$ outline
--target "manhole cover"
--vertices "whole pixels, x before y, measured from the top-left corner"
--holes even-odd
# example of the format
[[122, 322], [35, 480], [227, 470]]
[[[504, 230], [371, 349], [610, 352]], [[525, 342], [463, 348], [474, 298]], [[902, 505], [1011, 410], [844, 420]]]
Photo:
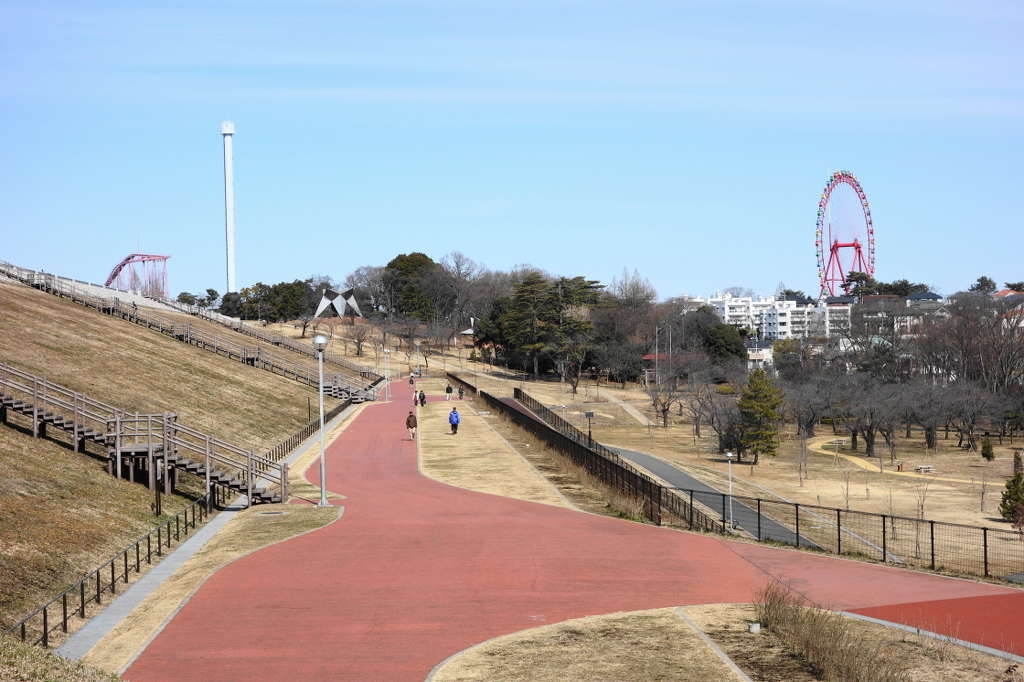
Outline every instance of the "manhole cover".
[[267, 511], [265, 512], [258, 512], [259, 515], [281, 515], [285, 514], [285, 512], [279, 511]]

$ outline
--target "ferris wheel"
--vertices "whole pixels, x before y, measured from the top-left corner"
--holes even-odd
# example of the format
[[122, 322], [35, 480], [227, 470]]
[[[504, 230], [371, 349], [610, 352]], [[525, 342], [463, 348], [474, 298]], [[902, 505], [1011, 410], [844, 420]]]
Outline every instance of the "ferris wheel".
[[816, 231], [817, 264], [821, 296], [833, 296], [841, 294], [848, 275], [852, 272], [862, 272], [873, 277], [875, 270], [875, 235], [869, 205], [864, 192], [855, 176], [847, 171], [836, 171], [828, 180], [818, 205]]

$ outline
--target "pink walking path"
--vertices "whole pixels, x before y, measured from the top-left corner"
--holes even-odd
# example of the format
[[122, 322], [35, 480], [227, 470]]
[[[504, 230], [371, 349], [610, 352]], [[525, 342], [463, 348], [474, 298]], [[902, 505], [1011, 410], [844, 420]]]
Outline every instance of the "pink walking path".
[[[128, 680], [423, 680], [435, 665], [454, 653], [492, 637], [582, 616], [698, 603], [747, 602], [771, 577], [783, 579], [809, 598], [834, 608], [861, 611], [1024, 655], [1024, 593], [1009, 588], [686, 533], [463, 490], [430, 480], [418, 473], [416, 448], [403, 427], [412, 393], [404, 382], [393, 382], [394, 402], [367, 407], [328, 449], [328, 487], [347, 496], [343, 518], [328, 527], [257, 552], [216, 572], [126, 670]], [[448, 431], [448, 423], [423, 423], [420, 428]]]

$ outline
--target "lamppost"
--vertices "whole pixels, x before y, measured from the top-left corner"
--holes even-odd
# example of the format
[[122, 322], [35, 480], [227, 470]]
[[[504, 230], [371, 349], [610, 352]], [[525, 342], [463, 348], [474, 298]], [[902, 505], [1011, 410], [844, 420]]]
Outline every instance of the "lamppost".
[[733, 490], [732, 467], [732, 462], [736, 455], [730, 451], [726, 451], [725, 455], [728, 461], [729, 493], [729, 524], [730, 528], [735, 528], [735, 524], [733, 514]]
[[328, 343], [328, 338], [318, 333], [313, 340], [313, 346], [318, 356], [318, 370], [319, 380], [318, 387], [319, 409], [319, 439], [321, 494], [318, 506], [323, 507], [328, 506], [326, 491], [326, 469], [324, 447], [324, 434], [323, 361], [323, 353]]
[[594, 416], [594, 411], [586, 411], [584, 414], [588, 421], [588, 443], [591, 447], [593, 445], [592, 436], [592, 420]]
[[384, 359], [385, 394], [385, 400], [391, 400], [390, 385], [390, 375], [389, 362], [390, 350], [383, 347]]

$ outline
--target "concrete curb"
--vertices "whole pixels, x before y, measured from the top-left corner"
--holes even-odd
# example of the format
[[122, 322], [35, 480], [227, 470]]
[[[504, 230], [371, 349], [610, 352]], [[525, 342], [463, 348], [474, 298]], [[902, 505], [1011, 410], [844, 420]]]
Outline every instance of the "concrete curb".
[[685, 614], [684, 607], [678, 607], [674, 609], [675, 614], [689, 626], [704, 642], [733, 672], [739, 679], [745, 682], [752, 682], [751, 678], [745, 674], [727, 654], [699, 627]]

